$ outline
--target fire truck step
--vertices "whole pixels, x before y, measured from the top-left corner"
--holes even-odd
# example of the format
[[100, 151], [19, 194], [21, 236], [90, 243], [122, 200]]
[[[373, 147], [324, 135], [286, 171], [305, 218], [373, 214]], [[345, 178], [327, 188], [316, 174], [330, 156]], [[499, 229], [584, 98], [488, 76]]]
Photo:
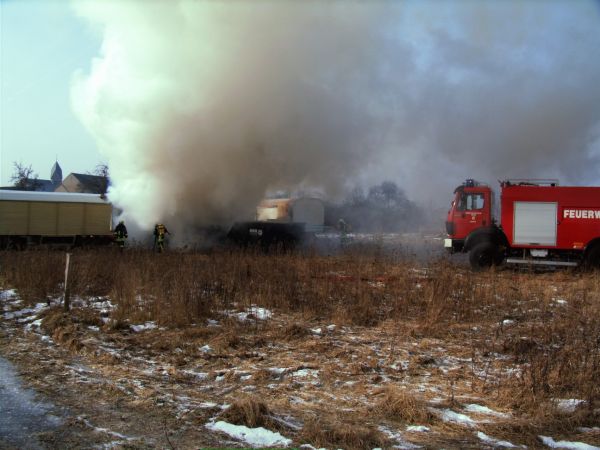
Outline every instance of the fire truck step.
[[514, 258], [507, 258], [505, 263], [512, 264], [523, 264], [532, 265], [555, 266], [566, 266], [575, 267], [579, 264], [576, 262], [561, 261], [541, 260], [524, 259]]

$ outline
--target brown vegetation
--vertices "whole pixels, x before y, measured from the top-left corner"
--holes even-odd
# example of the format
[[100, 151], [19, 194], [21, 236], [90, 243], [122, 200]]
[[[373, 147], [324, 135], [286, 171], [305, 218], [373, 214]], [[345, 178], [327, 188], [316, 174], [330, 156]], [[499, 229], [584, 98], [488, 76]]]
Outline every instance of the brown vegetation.
[[[504, 270], [473, 274], [441, 259], [420, 267], [410, 260], [389, 257], [378, 251], [326, 256], [311, 254], [264, 254], [259, 252], [217, 251], [206, 254], [170, 252], [159, 254], [131, 250], [121, 253], [102, 250], [74, 252], [71, 259], [70, 287], [75, 309], [67, 315], [57, 308], [46, 312], [43, 325], [48, 334], [74, 351], [81, 351], [84, 345], [76, 341], [84, 325], [102, 326], [103, 332], [158, 353], [178, 350], [173, 366], [185, 365], [199, 342], [208, 342], [213, 350], [202, 358], [256, 358], [257, 352], [277, 341], [311, 354], [351, 360], [347, 372], [379, 382], [382, 362], [370, 357], [367, 350], [352, 360], [352, 349], [332, 345], [328, 334], [336, 334], [336, 328], [321, 330], [322, 340], [312, 340], [309, 323], [328, 324], [360, 330], [372, 330], [385, 337], [391, 362], [403, 341], [412, 340], [421, 352], [409, 357], [408, 367], [398, 369], [397, 380], [427, 371], [440, 376], [454, 397], [455, 386], [470, 386], [471, 393], [493, 399], [496, 405], [528, 418], [527, 424], [490, 425], [489, 429], [508, 437], [525, 431], [532, 436], [549, 426], [558, 431], [598, 424], [600, 403], [600, 280], [596, 273], [558, 272], [535, 274]], [[64, 272], [64, 255], [56, 252], [30, 251], [0, 254], [2, 284], [16, 288], [24, 300], [33, 303], [61, 297]], [[382, 447], [388, 442], [376, 426], [355, 417], [340, 416], [338, 412], [321, 409], [306, 414], [299, 439], [317, 446], [353, 448]], [[427, 395], [395, 386], [392, 382], [371, 399], [369, 414], [384, 421], [398, 424], [435, 423], [438, 419], [431, 414]], [[243, 396], [220, 416], [239, 425], [277, 427], [278, 402]], [[460, 371], [441, 372], [429, 341], [447, 340], [459, 347], [466, 362]], [[262, 321], [251, 315], [243, 323], [230, 315], [256, 305], [290, 318], [286, 322]], [[155, 334], [163, 339], [118, 334], [132, 323], [141, 323], [152, 320], [164, 330]], [[115, 306], [104, 322], [85, 308], [87, 302], [107, 296]], [[558, 398], [584, 399], [586, 405], [567, 417], [551, 405]], [[255, 375], [256, 382], [278, 382], [284, 377], [259, 368]], [[322, 382], [334, 387], [338, 370], [333, 366], [323, 370]], [[208, 319], [218, 320], [221, 325], [217, 331], [206, 326]], [[485, 365], [483, 373], [474, 367]]]

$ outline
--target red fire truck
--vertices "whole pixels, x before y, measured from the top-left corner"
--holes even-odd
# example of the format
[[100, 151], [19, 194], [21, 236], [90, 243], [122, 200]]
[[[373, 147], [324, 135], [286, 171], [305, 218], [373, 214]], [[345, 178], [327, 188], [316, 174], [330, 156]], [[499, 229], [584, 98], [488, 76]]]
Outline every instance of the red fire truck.
[[454, 190], [454, 198], [447, 216], [446, 227], [448, 237], [445, 241], [445, 247], [452, 252], [468, 252], [471, 267], [476, 270], [505, 263], [559, 266], [576, 266], [582, 264], [591, 267], [600, 267], [600, 187], [571, 187], [559, 186], [557, 180], [508, 180], [501, 182], [500, 223], [493, 217], [494, 203], [494, 193], [488, 185], [469, 179]]

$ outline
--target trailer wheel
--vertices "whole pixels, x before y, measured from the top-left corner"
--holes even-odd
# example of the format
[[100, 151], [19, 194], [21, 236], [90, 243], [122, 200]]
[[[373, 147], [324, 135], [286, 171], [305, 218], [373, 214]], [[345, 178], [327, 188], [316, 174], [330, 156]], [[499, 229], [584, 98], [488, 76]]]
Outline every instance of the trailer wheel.
[[487, 269], [493, 266], [500, 265], [503, 258], [497, 246], [490, 242], [482, 242], [474, 246], [469, 255], [469, 260], [471, 267], [474, 271], [479, 271]]

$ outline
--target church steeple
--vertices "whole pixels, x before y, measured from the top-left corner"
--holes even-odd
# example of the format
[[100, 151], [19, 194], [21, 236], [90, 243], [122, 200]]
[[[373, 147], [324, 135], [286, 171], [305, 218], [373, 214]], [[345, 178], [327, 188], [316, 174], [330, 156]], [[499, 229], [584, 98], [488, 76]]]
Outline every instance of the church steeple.
[[62, 183], [62, 170], [58, 162], [59, 161], [56, 161], [51, 170], [50, 178], [52, 182], [52, 184], [56, 187]]

